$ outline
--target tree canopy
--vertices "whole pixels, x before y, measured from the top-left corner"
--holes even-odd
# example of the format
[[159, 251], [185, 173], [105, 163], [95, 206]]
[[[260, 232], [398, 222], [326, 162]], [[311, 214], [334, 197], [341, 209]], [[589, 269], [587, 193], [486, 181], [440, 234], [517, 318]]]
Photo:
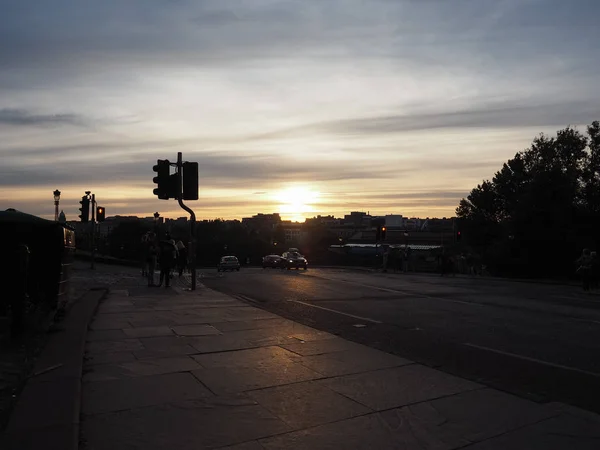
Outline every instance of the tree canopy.
[[596, 249], [599, 242], [597, 230], [600, 223], [600, 123], [596, 121], [587, 127], [585, 135], [572, 126], [558, 131], [555, 137], [541, 134], [534, 139], [530, 147], [515, 154], [513, 158], [507, 161], [491, 180], [485, 180], [471, 191], [467, 198], [461, 200], [456, 210], [459, 225], [468, 244], [483, 256], [492, 269], [505, 274], [532, 276], [568, 274], [574, 271], [574, 260], [583, 248]]

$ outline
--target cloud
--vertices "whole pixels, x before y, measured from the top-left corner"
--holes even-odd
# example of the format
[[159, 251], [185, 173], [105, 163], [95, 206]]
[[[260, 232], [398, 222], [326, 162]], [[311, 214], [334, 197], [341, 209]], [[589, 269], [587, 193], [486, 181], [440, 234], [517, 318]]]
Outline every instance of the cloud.
[[473, 107], [467, 110], [441, 111], [433, 113], [421, 114], [366, 116], [308, 124], [255, 136], [254, 139], [275, 139], [287, 136], [300, 136], [323, 132], [345, 135], [368, 135], [399, 134], [404, 132], [433, 130], [446, 128], [461, 129], [481, 128], [494, 129], [520, 128], [525, 125], [529, 127], [535, 126], [542, 127], [552, 126], [563, 127], [590, 123], [595, 118], [600, 117], [600, 107], [597, 102], [578, 101], [564, 103], [527, 105], [511, 104], [504, 106], [494, 105]]
[[[529, 144], [536, 133], [589, 122], [600, 117], [600, 95], [597, 88], [600, 3], [589, 0], [560, 1], [556, 0], [383, 0], [273, 1], [146, 0], [87, 2], [29, 0], [9, 3], [0, 18], [0, 125], [2, 129], [0, 180], [6, 198], [22, 198], [25, 188], [45, 189], [49, 186], [100, 186], [112, 195], [131, 189], [148, 201], [132, 201], [131, 208], [152, 206], [152, 169], [155, 159], [182, 151], [186, 159], [199, 161], [201, 190], [221, 190], [242, 199], [268, 200], [268, 194], [288, 183], [302, 182], [332, 193], [331, 202], [322, 204], [333, 211], [370, 202], [384, 209], [408, 207], [411, 211], [451, 210], [454, 195], [497, 170], [504, 161]], [[249, 210], [222, 197], [228, 209], [246, 214]]]
[[36, 114], [20, 109], [15, 109], [5, 108], [0, 110], [0, 125], [23, 126], [49, 126], [70, 125], [74, 125], [78, 126], [84, 123], [83, 119], [81, 116], [74, 114]]

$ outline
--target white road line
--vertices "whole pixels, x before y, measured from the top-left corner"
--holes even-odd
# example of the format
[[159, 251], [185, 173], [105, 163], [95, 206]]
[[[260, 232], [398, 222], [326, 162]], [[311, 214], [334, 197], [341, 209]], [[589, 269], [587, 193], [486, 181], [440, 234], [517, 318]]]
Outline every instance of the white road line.
[[405, 291], [397, 289], [386, 288], [374, 285], [371, 285], [354, 281], [342, 279], [336, 279], [319, 276], [314, 277], [325, 279], [331, 281], [339, 281], [363, 287], [371, 288], [380, 291], [398, 294], [403, 294], [409, 296], [417, 297], [447, 302], [464, 304], [472, 306], [496, 306], [483, 303], [464, 301], [440, 297], [432, 296], [424, 294]]
[[463, 343], [463, 345], [467, 346], [508, 356], [552, 367], [575, 372], [598, 378], [600, 378], [600, 373], [597, 373], [584, 370], [567, 366], [546, 361], [526, 356], [503, 351], [487, 347], [469, 343]]
[[591, 323], [595, 324], [600, 325], [600, 321], [588, 319], [574, 318], [571, 319], [579, 322], [590, 323]]
[[370, 322], [380, 324], [384, 322], [373, 319], [363, 317], [346, 313], [332, 309], [320, 306], [305, 302], [297, 300], [288, 300], [286, 301], [302, 304], [306, 306], [312, 307], [323, 310], [339, 314], [357, 319]]

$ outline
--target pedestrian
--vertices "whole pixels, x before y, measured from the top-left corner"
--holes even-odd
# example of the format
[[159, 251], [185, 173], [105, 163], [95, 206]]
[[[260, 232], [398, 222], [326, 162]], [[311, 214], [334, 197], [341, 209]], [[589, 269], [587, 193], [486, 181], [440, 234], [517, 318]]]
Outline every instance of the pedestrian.
[[148, 253], [150, 238], [150, 232], [148, 232], [143, 235], [141, 240], [142, 244], [143, 251], [142, 258], [142, 277], [144, 277], [148, 276]]
[[442, 249], [442, 251], [438, 256], [438, 263], [440, 272], [440, 276], [444, 276], [446, 272], [447, 266], [447, 258], [445, 253], [445, 249]]
[[383, 272], [387, 272], [388, 263], [389, 259], [389, 247], [387, 247], [384, 249], [383, 256], [383, 261], [382, 268]]
[[157, 261], [158, 251], [157, 247], [156, 242], [151, 242], [149, 245], [147, 255], [147, 270], [148, 286], [151, 287], [156, 286], [154, 283], [154, 278]]
[[591, 278], [592, 264], [592, 259], [591, 255], [590, 250], [586, 248], [576, 262], [578, 265], [577, 271], [581, 277], [583, 290], [588, 293], [590, 289]]
[[412, 251], [411, 247], [406, 247], [403, 256], [404, 254], [404, 263], [403, 265], [404, 273], [406, 273], [409, 271], [412, 253]]
[[591, 289], [595, 290], [598, 289], [600, 279], [599, 275], [599, 271], [600, 267], [596, 251], [592, 251], [590, 255], [591, 257], [591, 272], [590, 276], [591, 280]]
[[160, 277], [158, 287], [162, 286], [163, 280], [165, 281], [165, 287], [170, 287], [171, 272], [175, 265], [177, 260], [177, 249], [175, 243], [167, 233], [166, 239], [160, 242], [159, 249], [159, 257]]
[[474, 257], [472, 253], [469, 252], [466, 258], [467, 272], [469, 276], [474, 275], [475, 275], [474, 261]]
[[180, 278], [187, 267], [187, 250], [185, 246], [181, 240], [179, 240], [176, 245], [178, 253], [177, 260], [177, 264], [179, 275]]

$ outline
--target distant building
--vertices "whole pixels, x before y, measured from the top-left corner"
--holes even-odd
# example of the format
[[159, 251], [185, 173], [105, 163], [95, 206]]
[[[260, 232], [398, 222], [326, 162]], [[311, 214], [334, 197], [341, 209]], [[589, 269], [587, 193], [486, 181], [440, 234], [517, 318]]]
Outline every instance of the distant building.
[[62, 209], [58, 217], [58, 222], [61, 223], [65, 224], [67, 222], [65, 214], [63, 210]]
[[342, 224], [342, 219], [336, 218], [332, 215], [324, 216], [319, 215], [312, 218], [307, 218], [305, 222], [305, 226], [314, 226], [316, 225], [332, 227], [333, 226], [338, 226]]
[[368, 213], [362, 212], [355, 212], [350, 213], [349, 215], [345, 215], [343, 223], [346, 225], [351, 225], [357, 228], [370, 226], [371, 221], [372, 217]]
[[404, 228], [404, 219], [402, 215], [395, 215], [391, 214], [384, 217], [385, 221], [385, 226], [389, 228]]
[[242, 224], [250, 229], [254, 230], [267, 229], [272, 230], [281, 224], [281, 218], [278, 213], [266, 214], [260, 213], [251, 217], [242, 219]]

